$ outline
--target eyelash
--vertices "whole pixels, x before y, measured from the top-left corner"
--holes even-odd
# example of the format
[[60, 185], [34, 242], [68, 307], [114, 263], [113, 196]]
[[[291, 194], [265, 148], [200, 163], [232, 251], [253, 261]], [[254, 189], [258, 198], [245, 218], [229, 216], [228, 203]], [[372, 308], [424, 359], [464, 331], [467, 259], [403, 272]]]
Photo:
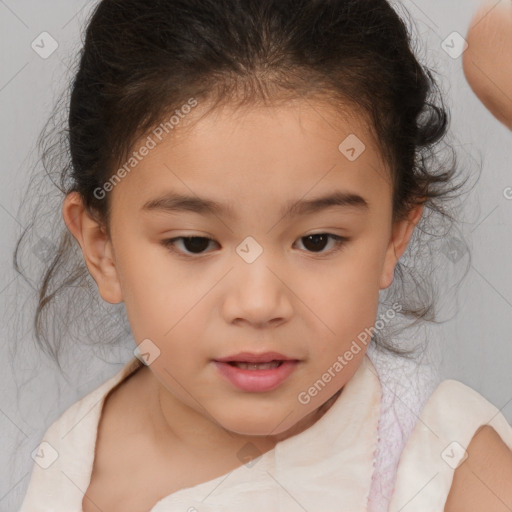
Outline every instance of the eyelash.
[[[177, 237], [170, 239], [165, 239], [161, 241], [162, 245], [172, 252], [176, 253], [187, 258], [193, 258], [201, 256], [206, 253], [186, 253], [179, 250], [174, 245], [176, 241], [181, 240], [199, 239], [204, 240], [215, 241], [209, 237], [191, 236], [187, 237]], [[313, 234], [300, 237], [299, 240], [313, 236], [317, 236], [322, 235], [332, 239], [335, 241], [335, 247], [329, 251], [325, 252], [321, 252], [307, 251], [311, 254], [320, 256], [333, 254], [341, 250], [350, 239], [329, 233], [313, 233]]]

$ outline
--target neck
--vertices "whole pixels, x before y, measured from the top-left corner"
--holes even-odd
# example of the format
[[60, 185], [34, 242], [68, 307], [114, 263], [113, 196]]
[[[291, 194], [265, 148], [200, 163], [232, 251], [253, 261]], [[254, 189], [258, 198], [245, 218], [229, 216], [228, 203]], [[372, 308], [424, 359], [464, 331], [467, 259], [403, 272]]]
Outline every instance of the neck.
[[148, 375], [151, 381], [151, 397], [149, 401], [151, 423], [156, 443], [166, 451], [165, 447], [169, 447], [169, 453], [175, 452], [177, 444], [188, 451], [204, 455], [213, 451], [217, 454], [223, 450], [238, 450], [248, 443], [252, 443], [262, 453], [274, 448], [277, 443], [299, 434], [313, 425], [330, 409], [342, 392], [343, 387], [319, 407], [303, 418], [289, 429], [276, 435], [244, 435], [226, 429], [205, 411], [199, 412], [183, 403], [166, 389], [149, 371]]

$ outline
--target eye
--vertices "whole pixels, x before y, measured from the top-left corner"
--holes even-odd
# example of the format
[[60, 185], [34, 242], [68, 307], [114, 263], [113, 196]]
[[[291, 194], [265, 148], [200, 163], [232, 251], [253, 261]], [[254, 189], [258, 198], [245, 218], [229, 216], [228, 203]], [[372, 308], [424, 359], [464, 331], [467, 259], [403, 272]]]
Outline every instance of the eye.
[[[166, 239], [161, 242], [164, 246], [175, 252], [184, 252], [180, 250], [176, 250], [175, 245], [176, 241], [183, 241], [183, 245], [187, 251], [189, 251], [193, 254], [201, 254], [205, 247], [207, 247], [209, 242], [214, 240], [206, 237], [177, 237], [172, 239]], [[186, 252], [183, 254], [187, 254]]]
[[[335, 252], [341, 249], [344, 243], [348, 242], [348, 238], [326, 233], [317, 233], [309, 235], [300, 238], [299, 240], [304, 240], [304, 245], [308, 251], [315, 253], [319, 252], [322, 254]], [[330, 250], [326, 251], [322, 251], [329, 239], [332, 239], [334, 242], [334, 247]]]

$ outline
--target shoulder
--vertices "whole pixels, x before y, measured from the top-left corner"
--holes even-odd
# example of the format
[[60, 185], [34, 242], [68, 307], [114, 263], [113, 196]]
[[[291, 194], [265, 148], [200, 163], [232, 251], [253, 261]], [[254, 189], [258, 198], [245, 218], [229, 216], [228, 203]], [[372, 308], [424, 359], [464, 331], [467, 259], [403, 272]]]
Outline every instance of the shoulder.
[[[472, 510], [503, 510], [490, 508], [487, 504], [488, 498], [483, 489], [503, 495], [503, 501], [509, 506], [506, 493], [507, 481], [512, 483], [512, 428], [503, 415], [493, 404], [475, 390], [459, 381], [449, 379], [441, 382], [428, 399], [400, 456], [395, 483], [395, 489], [391, 499], [389, 511], [414, 512], [437, 510], [468, 512]], [[476, 508], [472, 509], [460, 501], [469, 488], [475, 493], [480, 489], [480, 503], [474, 494], [471, 502]], [[471, 480], [475, 481], [480, 478], [479, 489]], [[503, 481], [496, 478], [501, 471]], [[485, 507], [481, 507], [481, 502], [486, 503]]]
[[443, 512], [452, 512], [463, 511], [468, 512], [485, 510], [489, 512], [503, 512], [512, 510], [512, 452], [504, 442], [495, 429], [488, 425], [483, 425], [478, 429], [467, 448], [467, 459], [455, 470], [451, 489]]

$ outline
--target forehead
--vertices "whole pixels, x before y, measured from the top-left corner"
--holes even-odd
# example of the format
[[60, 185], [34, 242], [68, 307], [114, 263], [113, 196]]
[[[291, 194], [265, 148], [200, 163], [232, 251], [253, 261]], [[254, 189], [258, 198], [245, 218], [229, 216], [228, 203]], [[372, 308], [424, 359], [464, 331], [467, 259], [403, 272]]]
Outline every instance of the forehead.
[[[364, 119], [348, 108], [341, 112], [323, 103], [299, 100], [289, 104], [271, 107], [221, 108], [211, 111], [199, 103], [194, 110], [182, 118], [179, 125], [159, 138], [154, 131], [137, 142], [132, 149], [139, 153], [137, 163], [112, 190], [112, 204], [123, 202], [140, 209], [168, 190], [184, 195], [205, 197], [226, 205], [232, 215], [236, 204], [264, 204], [268, 207], [274, 205], [280, 210], [293, 199], [314, 197], [338, 190], [365, 197], [367, 203], [378, 206], [391, 191], [391, 180], [371, 130], [367, 126]], [[146, 145], [153, 147], [148, 151], [140, 151]]]

